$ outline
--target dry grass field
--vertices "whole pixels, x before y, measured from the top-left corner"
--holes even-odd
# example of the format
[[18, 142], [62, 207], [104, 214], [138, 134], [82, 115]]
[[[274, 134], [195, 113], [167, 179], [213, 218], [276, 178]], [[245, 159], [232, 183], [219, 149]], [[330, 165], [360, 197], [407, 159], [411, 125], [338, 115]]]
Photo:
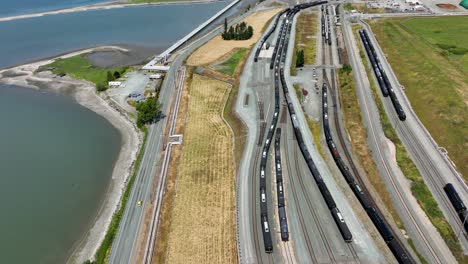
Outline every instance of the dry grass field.
[[296, 43], [298, 49], [304, 50], [305, 64], [315, 64], [316, 58], [316, 48], [317, 28], [318, 18], [317, 14], [313, 13], [308, 13], [302, 12], [297, 20], [296, 39], [295, 43]]
[[232, 131], [222, 118], [223, 110], [231, 88], [230, 84], [194, 74], [189, 92], [189, 97], [181, 159], [178, 168], [178, 174], [176, 184], [176, 194], [173, 206], [167, 252], [166, 263], [237, 263], [237, 256], [235, 221], [235, 175], [233, 151], [233, 138]]
[[318, 14], [314, 13], [303, 12], [298, 16], [296, 24], [295, 45], [293, 55], [293, 62], [291, 65], [291, 74], [296, 75], [297, 71], [296, 69], [297, 51], [302, 50], [304, 51], [304, 64], [309, 65], [316, 63], [316, 50], [317, 36], [317, 32]]
[[187, 65], [194, 66], [206, 65], [212, 63], [236, 48], [248, 48], [260, 39], [263, 29], [268, 21], [282, 9], [280, 8], [271, 9], [257, 12], [249, 16], [244, 20], [247, 24], [252, 26], [254, 30], [253, 36], [248, 40], [238, 41], [234, 40], [226, 41], [219, 35], [212, 39], [193, 53], [187, 60]]

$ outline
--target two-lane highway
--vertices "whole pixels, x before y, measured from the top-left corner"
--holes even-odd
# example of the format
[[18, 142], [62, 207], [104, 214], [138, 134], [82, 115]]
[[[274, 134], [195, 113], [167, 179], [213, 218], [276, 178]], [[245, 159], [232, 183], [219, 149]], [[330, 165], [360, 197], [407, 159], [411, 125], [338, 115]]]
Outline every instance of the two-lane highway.
[[[164, 119], [148, 127], [148, 136], [144, 153], [135, 181], [116, 236], [113, 243], [109, 258], [109, 263], [134, 263], [136, 260], [137, 242], [143, 220], [145, 210], [144, 206], [149, 203], [151, 197], [158, 197], [158, 195], [151, 195], [151, 187], [155, 181], [162, 180], [156, 177], [156, 166], [161, 158], [163, 139], [163, 131], [165, 124]], [[222, 26], [218, 26], [209, 32], [195, 40], [183, 48], [173, 55], [175, 57], [170, 69], [167, 73], [161, 89], [159, 100], [162, 104], [162, 113], [168, 113], [170, 99], [174, 96], [175, 80], [177, 71], [182, 64], [193, 51], [222, 31]], [[252, 12], [247, 12], [232, 20], [231, 23], [237, 23]], [[143, 201], [142, 207], [136, 207], [139, 200]]]

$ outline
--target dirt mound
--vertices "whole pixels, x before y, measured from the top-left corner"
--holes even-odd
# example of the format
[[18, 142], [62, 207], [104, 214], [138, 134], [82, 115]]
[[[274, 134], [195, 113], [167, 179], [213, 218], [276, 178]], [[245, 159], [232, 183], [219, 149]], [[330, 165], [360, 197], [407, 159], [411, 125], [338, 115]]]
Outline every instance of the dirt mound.
[[451, 10], [455, 10], [458, 8], [454, 5], [450, 4], [436, 4], [436, 6], [442, 9]]

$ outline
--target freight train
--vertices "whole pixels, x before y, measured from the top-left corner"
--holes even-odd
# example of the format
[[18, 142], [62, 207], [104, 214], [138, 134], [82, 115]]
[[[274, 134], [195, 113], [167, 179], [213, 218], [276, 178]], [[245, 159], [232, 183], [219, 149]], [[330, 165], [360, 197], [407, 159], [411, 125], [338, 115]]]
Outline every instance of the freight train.
[[[268, 214], [268, 210], [266, 194], [266, 182], [265, 173], [269, 150], [278, 119], [280, 110], [279, 101], [279, 79], [278, 72], [276, 69], [274, 78], [275, 88], [275, 112], [263, 147], [260, 164], [260, 196], [261, 210], [260, 215], [264, 244], [265, 252], [270, 253], [273, 251], [273, 244], [271, 234], [269, 227]], [[278, 16], [273, 26], [262, 39], [262, 43], [258, 47], [253, 61], [257, 61], [261, 46], [275, 30], [279, 20], [284, 14], [284, 23], [282, 23], [280, 30], [280, 34], [277, 40], [274, 48], [273, 55], [270, 65], [270, 69], [274, 68], [276, 63], [276, 68], [277, 70], [281, 58], [283, 65], [285, 57], [283, 53], [288, 42], [286, 36], [290, 30], [292, 25], [292, 19], [299, 10], [324, 3], [327, 1], [322, 1], [320, 2], [307, 3], [294, 6], [292, 9], [289, 8], [281, 12]], [[287, 224], [284, 199], [283, 186], [277, 184], [279, 204], [284, 205], [279, 208], [280, 223], [280, 227], [282, 235], [282, 240], [289, 241], [289, 236]]]
[[289, 241], [289, 235], [287, 219], [285, 207], [285, 198], [283, 184], [281, 160], [280, 142], [281, 140], [281, 128], [276, 128], [275, 145], [275, 161], [276, 179], [277, 189], [278, 211], [280, 228], [281, 236], [282, 241]]
[[286, 8], [278, 14], [275, 20], [274, 24], [270, 30], [264, 35], [260, 41], [260, 44], [259, 44], [255, 53], [254, 59], [254, 63], [258, 61], [258, 57], [263, 46], [263, 45], [271, 35], [276, 29], [278, 23], [280, 19], [283, 15], [284, 14], [290, 10], [290, 8]]
[[[294, 107], [289, 95], [289, 90], [284, 75], [284, 67], [289, 40], [286, 36], [290, 31], [293, 24], [289, 22], [294, 18], [294, 15], [302, 9], [300, 4], [291, 9], [288, 13], [285, 23], [287, 25], [285, 35], [281, 35], [280, 42], [278, 46], [278, 54], [274, 53], [274, 58], [269, 68], [275, 68], [275, 76], [278, 76], [278, 71], [284, 95], [289, 112], [294, 131], [299, 147], [308, 167], [311, 172], [326, 203], [332, 215], [343, 238], [347, 242], [352, 242], [352, 235], [345, 221], [337, 207], [335, 202], [324, 181], [315, 165], [315, 164], [305, 144], [295, 112]], [[326, 2], [310, 3], [316, 5], [321, 4]], [[309, 3], [307, 7], [311, 6]]]
[[[261, 221], [265, 252], [270, 253], [273, 251], [273, 246], [271, 234], [268, 227], [268, 209], [265, 190], [267, 189], [266, 184], [265, 173], [268, 156], [269, 151], [277, 123], [280, 109], [279, 94], [279, 82], [278, 75], [274, 75], [275, 91], [275, 108], [274, 113], [268, 133], [263, 147], [260, 165], [260, 184], [261, 206]], [[289, 240], [289, 235], [285, 211], [286, 210], [281, 210], [280, 221], [280, 227], [282, 231], [282, 240]], [[281, 179], [281, 185], [277, 184], [278, 200], [279, 204], [282, 204], [284, 209], [284, 193]], [[285, 37], [287, 23], [282, 23], [278, 40]], [[278, 47], [275, 45], [274, 54], [278, 54]], [[273, 32], [277, 25], [276, 21], [274, 27], [269, 31]], [[284, 13], [289, 14], [290, 9], [286, 9]], [[280, 18], [281, 14], [277, 17]], [[282, 179], [282, 174], [280, 176]], [[283, 219], [281, 219], [282, 215]]]
[[345, 164], [339, 153], [337, 148], [333, 140], [329, 124], [327, 84], [323, 82], [322, 89], [322, 108], [323, 128], [327, 145], [338, 168], [365, 210], [379, 232], [384, 240], [386, 241], [390, 249], [400, 263], [413, 263], [408, 254], [398, 241], [395, 241], [393, 233], [377, 211], [373, 206], [369, 197], [361, 188], [352, 175], [349, 169]]
[[369, 58], [371, 62], [371, 65], [373, 69], [382, 92], [383, 96], [389, 96], [391, 100], [393, 106], [400, 120], [402, 121], [406, 120], [406, 115], [392, 87], [390, 83], [387, 75], [381, 64], [375, 49], [369, 38], [367, 30], [363, 29], [358, 31], [361, 39], [364, 44], [364, 47]]
[[451, 183], [449, 183], [444, 186], [444, 190], [449, 199], [458, 215], [464, 226], [465, 232], [468, 232], [468, 212], [466, 207], [464, 203], [457, 192], [454, 187]]
[[322, 6], [321, 10], [322, 16], [321, 14], [321, 19], [322, 37], [323, 37], [326, 44], [331, 45], [332, 40], [331, 39], [331, 32], [329, 19], [329, 15], [328, 8], [324, 6]]

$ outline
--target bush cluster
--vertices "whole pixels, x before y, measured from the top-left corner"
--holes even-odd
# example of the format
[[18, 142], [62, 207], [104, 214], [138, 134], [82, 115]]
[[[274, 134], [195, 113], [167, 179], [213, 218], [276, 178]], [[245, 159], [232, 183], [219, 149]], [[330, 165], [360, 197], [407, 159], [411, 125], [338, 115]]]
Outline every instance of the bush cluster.
[[138, 111], [137, 122], [137, 126], [141, 128], [146, 124], [148, 124], [154, 122], [160, 116], [161, 112], [161, 104], [158, 102], [157, 97], [149, 97], [145, 101], [137, 103], [136, 110]]
[[296, 67], [298, 68], [303, 67], [305, 62], [304, 51], [302, 50], [298, 50], [296, 53]]
[[234, 26], [227, 27], [227, 21], [225, 20], [224, 32], [222, 34], [222, 38], [225, 40], [245, 40], [250, 39], [253, 35], [253, 28], [249, 25], [248, 25], [244, 22], [239, 23]]

